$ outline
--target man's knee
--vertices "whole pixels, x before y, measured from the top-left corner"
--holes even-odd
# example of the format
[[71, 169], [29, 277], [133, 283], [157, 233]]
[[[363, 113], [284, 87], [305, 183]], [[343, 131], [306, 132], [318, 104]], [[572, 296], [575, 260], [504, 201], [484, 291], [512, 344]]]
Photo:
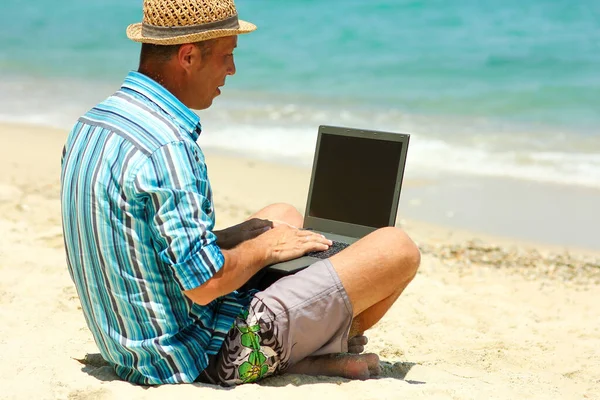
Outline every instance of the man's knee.
[[303, 221], [303, 216], [295, 207], [290, 204], [284, 203], [275, 203], [268, 207], [274, 210], [274, 219], [285, 222], [294, 226], [298, 227], [302, 227]]
[[385, 239], [385, 247], [390, 250], [390, 255], [393, 259], [394, 268], [399, 274], [403, 280], [412, 280], [416, 274], [421, 261], [421, 254], [419, 248], [414, 242], [404, 231], [399, 228], [393, 227], [385, 227], [376, 231], [381, 234]]
[[303, 215], [293, 206], [286, 203], [275, 203], [264, 208], [252, 215], [248, 218], [258, 218], [287, 223], [288, 224], [300, 228], [303, 224]]

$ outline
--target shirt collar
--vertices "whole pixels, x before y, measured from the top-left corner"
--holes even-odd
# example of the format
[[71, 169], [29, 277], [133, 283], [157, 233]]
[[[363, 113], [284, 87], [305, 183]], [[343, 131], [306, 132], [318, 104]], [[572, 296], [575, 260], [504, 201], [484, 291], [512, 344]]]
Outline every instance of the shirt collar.
[[186, 106], [170, 92], [164, 87], [144, 74], [135, 71], [131, 71], [126, 78], [122, 87], [136, 92], [145, 97], [175, 119], [185, 131], [189, 132], [194, 140], [197, 140], [201, 132], [201, 126], [199, 116]]

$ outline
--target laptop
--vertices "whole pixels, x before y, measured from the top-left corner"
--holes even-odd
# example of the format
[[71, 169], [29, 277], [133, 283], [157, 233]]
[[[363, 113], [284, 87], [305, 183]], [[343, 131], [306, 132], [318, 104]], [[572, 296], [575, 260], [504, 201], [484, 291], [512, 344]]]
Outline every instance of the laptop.
[[335, 243], [327, 251], [310, 253], [299, 258], [269, 266], [270, 272], [282, 275], [293, 273], [307, 267], [320, 259], [328, 258], [363, 237], [379, 228], [395, 225], [410, 135], [396, 133], [328, 126], [319, 126], [314, 161], [304, 221], [304, 228], [319, 232]]

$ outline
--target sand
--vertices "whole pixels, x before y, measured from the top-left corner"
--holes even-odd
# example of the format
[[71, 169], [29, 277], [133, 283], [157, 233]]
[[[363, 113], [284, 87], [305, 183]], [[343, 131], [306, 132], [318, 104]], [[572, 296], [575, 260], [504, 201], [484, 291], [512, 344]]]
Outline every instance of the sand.
[[[231, 389], [196, 384], [145, 388], [120, 381], [108, 366], [104, 366], [84, 320], [77, 296], [66, 267], [60, 224], [59, 184], [60, 156], [66, 132], [31, 126], [0, 125], [0, 276], [0, 398], [21, 399], [222, 398], [283, 398], [287, 399], [326, 398], [389, 399], [412, 398], [475, 399], [567, 399], [600, 398], [600, 279], [597, 252], [557, 252], [556, 248], [540, 246], [529, 248], [508, 238], [495, 240], [468, 232], [450, 230], [419, 222], [402, 220], [404, 228], [417, 240], [424, 253], [419, 274], [387, 316], [368, 334], [370, 341], [367, 350], [381, 354], [384, 374], [379, 378], [362, 382], [343, 379], [289, 375]], [[310, 170], [246, 160], [207, 151], [209, 171], [215, 193], [218, 226], [223, 227], [237, 222], [259, 208], [273, 202], [289, 202], [303, 211]]]

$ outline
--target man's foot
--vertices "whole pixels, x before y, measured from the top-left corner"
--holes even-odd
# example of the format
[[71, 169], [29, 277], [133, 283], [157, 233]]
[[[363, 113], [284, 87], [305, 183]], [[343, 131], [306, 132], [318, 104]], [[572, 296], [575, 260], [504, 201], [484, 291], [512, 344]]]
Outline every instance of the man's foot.
[[340, 353], [321, 356], [308, 357], [288, 369], [288, 373], [302, 374], [307, 375], [337, 376], [352, 379], [356, 379], [365, 380], [380, 374], [379, 356], [372, 353], [359, 355], [353, 354], [344, 354]]
[[364, 347], [368, 342], [368, 338], [365, 336], [361, 334], [358, 335], [348, 340], [348, 352], [354, 354], [359, 354], [363, 352], [364, 351]]

